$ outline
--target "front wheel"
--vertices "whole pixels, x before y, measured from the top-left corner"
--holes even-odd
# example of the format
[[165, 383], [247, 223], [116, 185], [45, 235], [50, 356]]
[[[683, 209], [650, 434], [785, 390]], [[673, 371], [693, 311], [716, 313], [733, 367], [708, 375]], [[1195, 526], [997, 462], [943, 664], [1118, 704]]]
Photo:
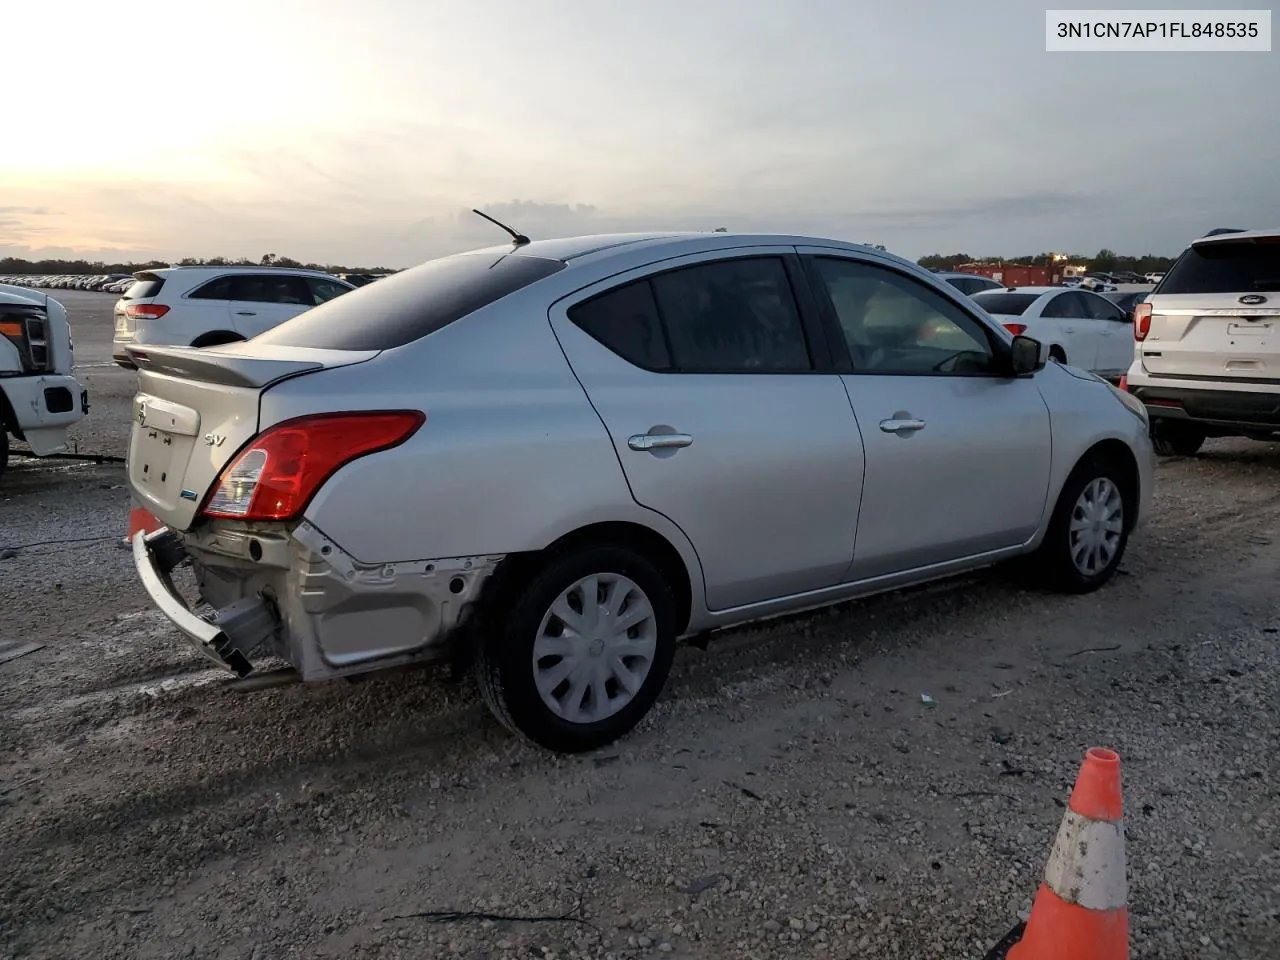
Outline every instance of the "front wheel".
[[559, 555], [513, 592], [511, 607], [482, 635], [475, 668], [481, 692], [490, 709], [509, 729], [546, 749], [572, 754], [601, 747], [628, 733], [647, 713], [658, 696], [669, 672], [675, 650], [675, 598], [670, 586], [653, 564], [637, 552], [622, 547], [598, 546]]
[[1064, 485], [1037, 557], [1043, 581], [1050, 589], [1070, 593], [1086, 593], [1098, 589], [1113, 577], [1124, 555], [1136, 504], [1127, 501], [1122, 473], [1110, 459], [1091, 456], [1077, 466]]

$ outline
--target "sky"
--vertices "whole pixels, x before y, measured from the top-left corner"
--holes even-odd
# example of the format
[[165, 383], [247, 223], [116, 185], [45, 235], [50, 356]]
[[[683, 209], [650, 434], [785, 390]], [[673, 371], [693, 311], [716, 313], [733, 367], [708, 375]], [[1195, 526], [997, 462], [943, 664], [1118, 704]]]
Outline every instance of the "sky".
[[[1044, 6], [1006, 0], [842, 0], [219, 0], [214, 4], [150, 0], [42, 0], [5, 10], [6, 117], [0, 144], [0, 256], [133, 260], [278, 255], [325, 263], [400, 267], [506, 239], [469, 210], [477, 206], [534, 238], [636, 230], [732, 230], [793, 233], [875, 243], [913, 259], [932, 252], [1006, 256], [1051, 251], [1177, 254], [1190, 239], [1216, 226], [1280, 227], [1280, 53], [1046, 53]], [[1249, 6], [1196, 0], [1199, 10]]]

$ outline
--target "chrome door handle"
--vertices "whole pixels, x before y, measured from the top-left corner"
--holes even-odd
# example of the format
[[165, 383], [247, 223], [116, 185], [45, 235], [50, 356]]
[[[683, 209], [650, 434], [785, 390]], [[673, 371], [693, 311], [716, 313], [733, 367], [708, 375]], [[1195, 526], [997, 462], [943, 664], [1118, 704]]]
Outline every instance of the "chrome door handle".
[[925, 421], [918, 419], [887, 419], [880, 422], [879, 426], [883, 432], [899, 434], [910, 433], [923, 429], [926, 425]]
[[689, 447], [693, 442], [692, 435], [676, 433], [674, 434], [652, 434], [634, 435], [629, 438], [627, 442], [629, 448], [636, 451], [647, 451], [656, 449], [677, 448]]
[[256, 312], [252, 311], [237, 311], [236, 315], [241, 316], [256, 316]]

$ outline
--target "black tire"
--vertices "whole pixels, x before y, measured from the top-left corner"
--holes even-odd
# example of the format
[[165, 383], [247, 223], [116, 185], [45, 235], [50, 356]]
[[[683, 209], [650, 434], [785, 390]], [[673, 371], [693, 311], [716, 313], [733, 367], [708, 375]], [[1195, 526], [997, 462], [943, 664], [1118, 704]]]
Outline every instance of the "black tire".
[[[634, 550], [617, 546], [593, 546], [551, 557], [537, 572], [490, 599], [491, 609], [502, 611], [496, 616], [483, 616], [475, 665], [476, 676], [484, 701], [499, 720], [514, 733], [542, 747], [561, 753], [576, 753], [599, 748], [627, 734], [645, 716], [661, 692], [671, 666], [675, 648], [676, 601], [671, 586], [653, 564]], [[552, 710], [539, 694], [534, 675], [534, 646], [544, 619], [562, 593], [590, 575], [623, 576], [638, 587], [652, 610], [651, 636], [656, 641], [648, 670], [630, 700], [612, 715], [594, 722], [571, 722]], [[622, 688], [616, 685], [611, 696]], [[568, 684], [572, 674], [561, 683]]]
[[6, 428], [2, 421], [0, 423], [0, 476], [2, 478], [7, 469], [10, 451], [10, 444]]
[[1170, 423], [1154, 425], [1151, 434], [1154, 451], [1161, 456], [1193, 456], [1199, 451], [1206, 439], [1206, 431], [1192, 424]]
[[1065, 352], [1061, 347], [1055, 345], [1050, 348], [1048, 355], [1049, 360], [1055, 360], [1061, 364], [1066, 366], [1067, 360]]
[[[1068, 477], [1055, 506], [1045, 538], [1035, 556], [1038, 578], [1044, 587], [1058, 592], [1081, 594], [1097, 590], [1112, 578], [1123, 560], [1136, 507], [1122, 472], [1113, 460], [1092, 454], [1080, 462]], [[1094, 570], [1082, 569], [1075, 561], [1071, 527], [1083, 494], [1097, 481], [1105, 481], [1120, 497], [1120, 526], [1107, 559]]]

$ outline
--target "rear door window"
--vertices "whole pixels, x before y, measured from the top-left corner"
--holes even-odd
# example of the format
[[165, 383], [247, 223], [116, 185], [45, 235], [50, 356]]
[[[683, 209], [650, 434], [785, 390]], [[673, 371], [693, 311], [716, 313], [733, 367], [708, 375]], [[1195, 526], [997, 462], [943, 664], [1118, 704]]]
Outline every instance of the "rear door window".
[[652, 277], [653, 294], [666, 329], [674, 366], [682, 372], [804, 372], [814, 369], [806, 337], [783, 260], [776, 257], [752, 257], [712, 262], [673, 270]]
[[201, 286], [187, 296], [191, 299], [212, 300], [230, 300], [232, 283], [230, 277], [220, 277]]
[[265, 275], [240, 275], [233, 277], [231, 285], [231, 299], [238, 301], [292, 305], [314, 305], [313, 295], [303, 278], [289, 275]]
[[254, 341], [269, 344], [344, 350], [383, 350], [398, 347], [428, 335], [465, 316], [565, 268], [564, 261], [519, 254], [498, 255], [470, 253], [441, 258], [395, 274], [323, 303], [259, 335]]
[[1232, 240], [1209, 243], [1191, 247], [1182, 254], [1154, 291], [1159, 294], [1211, 294], [1280, 291], [1280, 237], [1238, 241]]
[[1080, 319], [1087, 318], [1089, 314], [1087, 307], [1083, 300], [1083, 294], [1074, 291], [1070, 291], [1055, 295], [1044, 307], [1041, 312], [1041, 317], [1055, 319]]

